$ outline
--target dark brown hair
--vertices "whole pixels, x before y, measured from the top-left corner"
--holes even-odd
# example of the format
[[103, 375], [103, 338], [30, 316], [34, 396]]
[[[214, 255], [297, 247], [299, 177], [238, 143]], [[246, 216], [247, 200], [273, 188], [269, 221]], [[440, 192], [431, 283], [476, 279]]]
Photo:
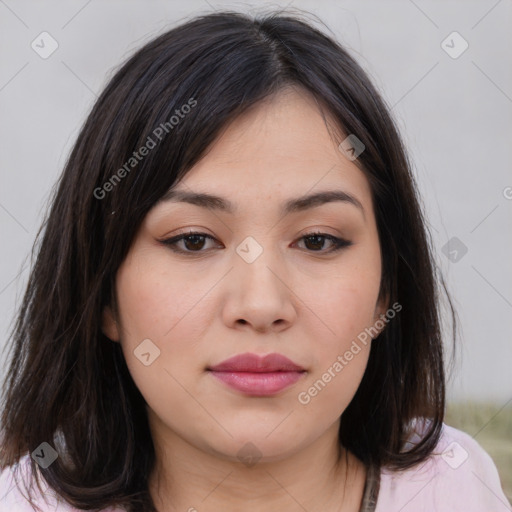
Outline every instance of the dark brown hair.
[[[106, 304], [115, 308], [115, 276], [145, 215], [205, 153], [226, 126], [242, 112], [290, 84], [312, 94], [345, 134], [355, 134], [366, 147], [357, 162], [370, 183], [383, 259], [381, 293], [389, 296], [389, 303], [399, 302], [403, 308], [372, 345], [367, 369], [356, 394], [341, 417], [340, 442], [364, 462], [403, 471], [428, 457], [439, 439], [445, 408], [445, 380], [440, 322], [439, 283], [430, 240], [405, 151], [389, 110], [363, 70], [338, 43], [296, 16], [274, 13], [254, 19], [240, 13], [224, 12], [197, 17], [157, 37], [131, 56], [109, 81], [84, 124], [53, 195], [51, 207], [33, 245], [36, 258], [12, 334], [10, 365], [4, 386], [0, 469], [14, 464], [45, 441], [55, 446], [60, 458], [40, 472], [50, 487], [75, 507], [89, 509], [117, 505], [133, 511], [154, 509], [146, 483], [156, 460], [143, 399], [127, 369], [119, 343], [113, 343], [101, 332], [101, 315]], [[124, 173], [119, 171], [139, 148], [148, 144], [158, 126], [167, 126], [166, 134], [147, 155]], [[405, 451], [410, 422], [416, 417], [429, 418], [422, 441]], [[185, 105], [193, 105], [176, 123], [168, 121]], [[35, 477], [37, 464], [29, 458]], [[448, 296], [453, 323], [455, 313]]]

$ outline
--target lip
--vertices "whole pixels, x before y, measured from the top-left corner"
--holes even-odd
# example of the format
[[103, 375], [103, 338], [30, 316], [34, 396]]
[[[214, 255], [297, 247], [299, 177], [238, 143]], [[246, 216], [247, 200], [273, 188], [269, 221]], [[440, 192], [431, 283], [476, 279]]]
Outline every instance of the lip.
[[248, 353], [235, 356], [207, 369], [209, 373], [230, 387], [251, 396], [267, 396], [275, 394], [292, 385], [307, 373], [305, 369], [281, 354], [274, 353], [264, 356]]
[[241, 372], [266, 373], [284, 371], [303, 372], [304, 368], [296, 364], [288, 358], [278, 353], [273, 353], [263, 356], [251, 353], [244, 353], [232, 357], [214, 366], [208, 368], [208, 370], [219, 372]]

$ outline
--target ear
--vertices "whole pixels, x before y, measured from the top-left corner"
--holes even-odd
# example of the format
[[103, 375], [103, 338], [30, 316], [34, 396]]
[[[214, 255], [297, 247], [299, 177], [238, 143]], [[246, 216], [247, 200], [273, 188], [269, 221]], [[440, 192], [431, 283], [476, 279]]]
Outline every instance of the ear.
[[374, 327], [378, 330], [378, 334], [375, 338], [379, 336], [380, 334], [385, 328], [389, 320], [386, 320], [386, 316], [385, 314], [389, 308], [389, 304], [390, 300], [389, 295], [385, 294], [380, 294], [376, 306], [374, 316]]
[[102, 331], [111, 341], [118, 342], [120, 338], [119, 333], [118, 325], [114, 315], [110, 306], [106, 306], [103, 311], [102, 318], [102, 325], [101, 327]]
[[387, 296], [383, 296], [378, 299], [375, 310], [375, 320], [377, 320], [382, 315], [389, 309], [389, 297]]

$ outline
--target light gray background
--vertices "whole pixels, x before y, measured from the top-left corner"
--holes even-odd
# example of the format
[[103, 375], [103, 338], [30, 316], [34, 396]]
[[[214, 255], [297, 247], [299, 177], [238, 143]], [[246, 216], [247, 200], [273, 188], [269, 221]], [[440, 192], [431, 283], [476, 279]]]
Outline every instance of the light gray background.
[[[0, 260], [0, 350], [8, 343], [7, 334], [28, 277], [28, 257], [52, 186], [58, 177], [88, 111], [116, 66], [136, 49], [183, 18], [225, 7], [255, 13], [274, 7], [300, 8], [316, 14], [367, 70], [391, 108], [408, 146], [433, 236], [437, 259], [455, 300], [462, 328], [457, 364], [449, 385], [449, 399], [494, 400], [503, 405], [512, 400], [512, 269], [510, 264], [512, 253], [512, 67], [512, 0], [468, 1], [401, 0], [393, 1], [301, 1], [252, 4], [211, 0], [163, 1], [116, 1], [94, 0], [50, 2], [0, 0], [0, 164]], [[48, 59], [42, 59], [30, 46], [43, 30], [49, 32], [60, 46]], [[469, 48], [455, 60], [440, 47], [443, 40], [455, 30], [469, 43]], [[455, 235], [469, 250], [458, 262], [452, 262], [441, 249]], [[0, 378], [7, 362], [2, 358]]]

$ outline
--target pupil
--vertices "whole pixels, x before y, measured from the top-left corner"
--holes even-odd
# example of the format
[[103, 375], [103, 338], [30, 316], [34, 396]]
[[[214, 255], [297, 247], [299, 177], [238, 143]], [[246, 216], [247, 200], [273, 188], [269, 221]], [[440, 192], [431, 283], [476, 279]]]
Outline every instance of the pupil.
[[314, 243], [313, 245], [318, 245], [321, 247], [316, 247], [316, 249], [321, 249], [323, 244], [323, 237], [322, 237], [318, 235], [315, 235], [308, 237], [307, 240], [315, 240], [319, 243], [317, 244]]
[[[204, 243], [204, 239], [205, 238], [200, 235], [190, 235], [185, 239], [185, 243], [187, 247], [187, 249], [197, 249], [202, 247], [201, 242], [201, 241]], [[197, 244], [198, 240], [199, 239], [203, 239], [203, 240], [199, 240], [199, 245]], [[190, 243], [191, 240], [193, 240], [191, 244]], [[194, 246], [190, 248], [190, 245]]]

